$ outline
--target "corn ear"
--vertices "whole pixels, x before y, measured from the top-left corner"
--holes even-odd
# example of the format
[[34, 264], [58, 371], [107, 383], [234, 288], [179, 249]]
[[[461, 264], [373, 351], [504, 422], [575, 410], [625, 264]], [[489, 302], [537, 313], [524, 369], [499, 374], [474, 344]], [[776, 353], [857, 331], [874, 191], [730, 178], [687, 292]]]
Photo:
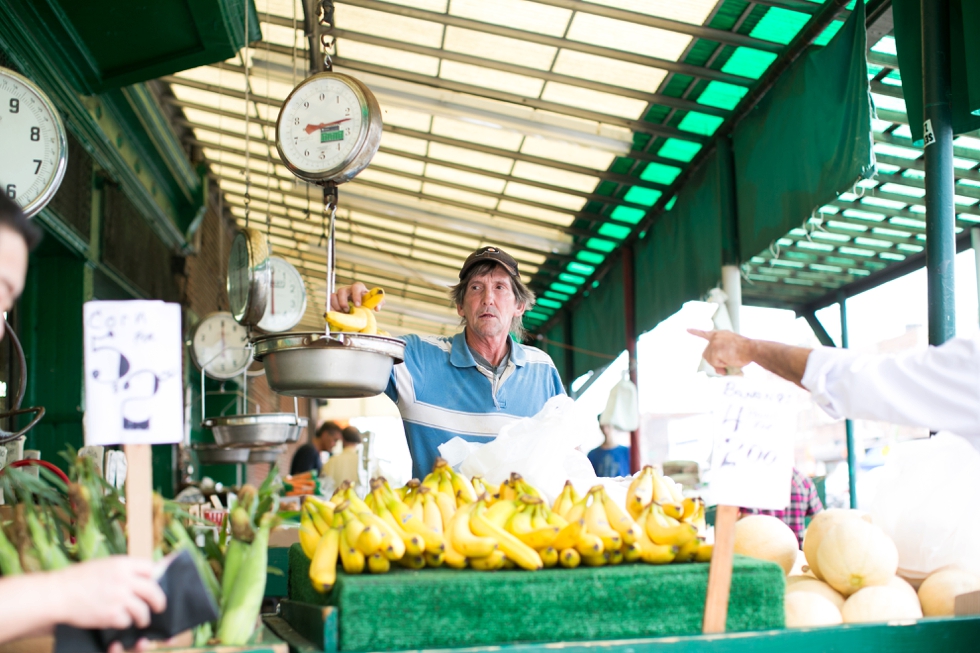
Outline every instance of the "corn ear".
[[3, 529], [2, 524], [0, 524], [0, 574], [6, 577], [17, 575], [23, 573], [18, 551], [6, 536]]
[[262, 518], [262, 522], [235, 577], [230, 593], [223, 602], [224, 608], [216, 635], [223, 645], [238, 646], [247, 644], [255, 629], [266, 587], [268, 545], [270, 533], [275, 520], [274, 515], [267, 515]]

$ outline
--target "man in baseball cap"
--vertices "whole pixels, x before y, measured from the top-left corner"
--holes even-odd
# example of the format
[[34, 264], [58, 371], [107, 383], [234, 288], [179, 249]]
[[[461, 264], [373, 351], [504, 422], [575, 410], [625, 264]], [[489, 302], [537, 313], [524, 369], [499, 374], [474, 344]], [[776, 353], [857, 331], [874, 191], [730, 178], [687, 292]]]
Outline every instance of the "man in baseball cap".
[[[464, 329], [453, 337], [404, 336], [406, 348], [404, 365], [395, 366], [386, 393], [397, 404], [402, 416], [413, 464], [413, 477], [422, 478], [431, 470], [439, 445], [457, 436], [470, 441], [485, 442], [496, 436], [502, 426], [537, 413], [552, 396], [565, 394], [557, 371], [549, 356], [536, 348], [521, 344], [524, 333], [521, 316], [534, 305], [535, 295], [521, 280], [518, 261], [496, 246], [485, 246], [471, 253], [460, 268], [458, 283], [449, 290]], [[331, 299], [332, 310], [341, 310], [351, 302], [358, 306], [367, 288], [362, 284], [339, 289]]]

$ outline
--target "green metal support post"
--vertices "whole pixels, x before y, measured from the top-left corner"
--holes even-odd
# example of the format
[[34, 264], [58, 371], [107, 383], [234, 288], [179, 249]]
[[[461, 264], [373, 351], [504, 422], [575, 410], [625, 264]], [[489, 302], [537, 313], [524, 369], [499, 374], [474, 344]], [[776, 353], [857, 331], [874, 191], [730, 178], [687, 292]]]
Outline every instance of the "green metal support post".
[[[856, 484], [857, 469], [854, 435], [854, 425], [852, 420], [846, 418], [845, 422], [849, 493], [849, 504], [852, 509], [857, 509]], [[840, 310], [841, 342], [841, 348], [849, 348], [849, 340], [846, 307], [846, 295], [842, 292], [838, 292], [838, 299]]]
[[956, 248], [955, 234], [953, 140], [951, 112], [950, 61], [950, 0], [922, 0], [921, 24], [922, 28], [925, 187], [929, 344], [940, 345], [955, 335], [955, 312], [954, 271]]

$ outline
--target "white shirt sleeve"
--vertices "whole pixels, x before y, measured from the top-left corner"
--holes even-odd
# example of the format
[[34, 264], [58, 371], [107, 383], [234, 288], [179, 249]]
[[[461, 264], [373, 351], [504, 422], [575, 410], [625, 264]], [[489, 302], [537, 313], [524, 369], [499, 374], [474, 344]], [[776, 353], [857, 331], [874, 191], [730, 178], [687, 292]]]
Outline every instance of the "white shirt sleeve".
[[980, 338], [954, 338], [938, 347], [895, 355], [870, 355], [829, 347], [814, 349], [809, 356], [801, 384], [811, 392], [816, 403], [832, 416], [839, 418], [867, 419], [928, 428], [935, 431], [946, 430], [971, 439], [980, 438]]

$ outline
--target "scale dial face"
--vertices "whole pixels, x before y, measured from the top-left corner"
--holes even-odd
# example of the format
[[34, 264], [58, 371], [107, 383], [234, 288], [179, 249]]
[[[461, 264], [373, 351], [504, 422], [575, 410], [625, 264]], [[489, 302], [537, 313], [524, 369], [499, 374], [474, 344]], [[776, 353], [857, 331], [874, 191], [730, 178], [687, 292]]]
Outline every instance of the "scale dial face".
[[306, 290], [302, 277], [295, 267], [287, 261], [278, 257], [270, 257], [270, 287], [269, 298], [263, 318], [258, 323], [258, 328], [270, 333], [283, 332], [293, 328], [302, 318], [305, 312], [307, 304]]
[[229, 312], [217, 312], [208, 316], [197, 325], [192, 338], [192, 351], [194, 362], [209, 377], [222, 380], [233, 378], [242, 374], [250, 364], [252, 359], [248, 341], [248, 330], [236, 322]]
[[15, 201], [29, 218], [40, 211], [52, 198], [63, 180], [67, 162], [67, 144], [65, 130], [58, 112], [48, 97], [30, 80], [5, 68], [0, 68], [0, 153], [0, 191]]
[[365, 167], [376, 152], [380, 141], [382, 124], [379, 105], [370, 90], [358, 80], [349, 76], [325, 71], [309, 77], [293, 90], [282, 106], [277, 123], [277, 146], [282, 160], [293, 173], [302, 179], [315, 183], [348, 181]]
[[269, 290], [269, 248], [265, 234], [256, 229], [248, 228], [240, 231], [233, 241], [229, 257], [227, 287], [231, 312], [235, 320], [244, 325], [253, 326], [257, 324], [264, 314]]

